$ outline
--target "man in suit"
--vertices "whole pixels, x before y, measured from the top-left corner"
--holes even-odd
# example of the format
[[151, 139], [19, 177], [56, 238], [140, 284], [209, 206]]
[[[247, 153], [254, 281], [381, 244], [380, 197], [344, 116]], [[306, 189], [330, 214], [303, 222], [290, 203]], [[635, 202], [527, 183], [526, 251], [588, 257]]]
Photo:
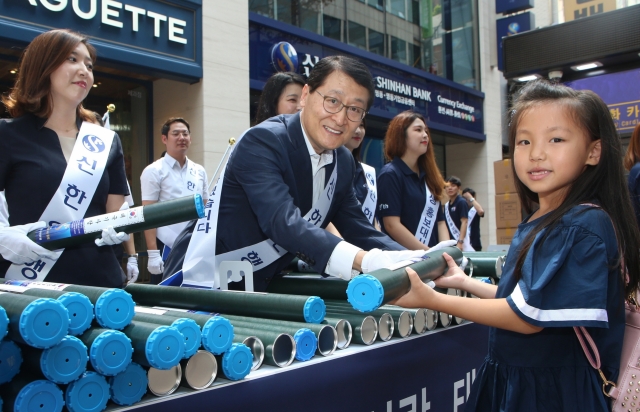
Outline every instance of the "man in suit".
[[[422, 255], [425, 251], [408, 251], [388, 237], [372, 227], [363, 214], [352, 188], [355, 165], [350, 152], [342, 145], [350, 140], [374, 99], [374, 82], [366, 66], [350, 57], [332, 56], [323, 59], [314, 67], [302, 92], [300, 103], [302, 111], [298, 114], [273, 117], [247, 131], [237, 144], [228, 161], [220, 196], [216, 236], [216, 260], [247, 260], [253, 264], [255, 291], [264, 291], [273, 276], [277, 274], [296, 256], [305, 261], [317, 271], [348, 280], [361, 272], [371, 271], [408, 258]], [[178, 250], [173, 250], [166, 264], [165, 277], [170, 276], [182, 267]], [[339, 238], [324, 230], [329, 222], [333, 223], [345, 239]], [[189, 233], [182, 232], [175, 244], [188, 243]]]

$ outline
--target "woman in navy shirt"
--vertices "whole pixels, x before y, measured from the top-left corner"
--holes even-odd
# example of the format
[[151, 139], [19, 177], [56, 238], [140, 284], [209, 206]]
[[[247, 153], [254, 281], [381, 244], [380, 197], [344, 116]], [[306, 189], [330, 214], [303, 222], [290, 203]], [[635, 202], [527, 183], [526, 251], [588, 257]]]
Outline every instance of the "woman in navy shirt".
[[428, 249], [440, 241], [449, 240], [444, 214], [439, 200], [443, 192], [444, 180], [436, 164], [432, 143], [423, 115], [410, 111], [405, 111], [396, 116], [390, 123], [385, 138], [385, 156], [390, 162], [383, 167], [378, 178], [378, 203], [377, 216], [380, 221], [382, 230], [397, 242], [409, 250]]
[[630, 140], [629, 145], [624, 160], [624, 168], [629, 171], [628, 180], [628, 187], [638, 226], [640, 227], [640, 123], [635, 128]]
[[[96, 57], [95, 50], [82, 35], [66, 30], [53, 30], [37, 36], [28, 47], [22, 57], [17, 81], [10, 94], [2, 99], [13, 119], [0, 120], [0, 190], [5, 190], [10, 227], [0, 227], [0, 252], [4, 259], [0, 259], [0, 274], [5, 275], [12, 263], [32, 265], [20, 271], [25, 278], [32, 280], [48, 265], [52, 265], [45, 281], [107, 287], [119, 287], [123, 285], [124, 273], [111, 247], [99, 247], [92, 242], [66, 248], [56, 261], [54, 255], [30, 240], [25, 234], [32, 230], [45, 227], [46, 222], [38, 222], [50, 203], [61, 196], [59, 189], [69, 161], [76, 163], [78, 159], [70, 159], [82, 122], [96, 122], [93, 113], [83, 108], [82, 104], [93, 84], [93, 63]], [[124, 202], [124, 195], [128, 194], [121, 143], [116, 133], [113, 139], [103, 173], [92, 197], [79, 198], [89, 203], [84, 218], [117, 211]], [[127, 239], [129, 235], [115, 232], [112, 227], [102, 231], [102, 244], [115, 244]], [[67, 193], [72, 197], [72, 190], [67, 189]], [[83, 171], [90, 174], [87, 170], [79, 167]]]

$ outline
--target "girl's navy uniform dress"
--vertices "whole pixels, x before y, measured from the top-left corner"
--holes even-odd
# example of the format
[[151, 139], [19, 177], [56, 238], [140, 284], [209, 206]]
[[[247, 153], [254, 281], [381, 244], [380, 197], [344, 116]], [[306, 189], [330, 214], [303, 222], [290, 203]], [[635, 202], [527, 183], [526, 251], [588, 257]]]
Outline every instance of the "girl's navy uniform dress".
[[[0, 120], [0, 190], [4, 190], [10, 213], [9, 220], [11, 225], [21, 225], [38, 221], [59, 186], [67, 166], [57, 134], [44, 126], [46, 119], [38, 118], [30, 113], [15, 119]], [[98, 247], [92, 242], [67, 248], [46, 277], [45, 281], [105, 287], [122, 287], [124, 274], [111, 246]], [[111, 148], [106, 167], [85, 215], [89, 217], [106, 213], [106, 202], [109, 194], [128, 194], [121, 142], [116, 133]], [[11, 263], [0, 257], [0, 274], [4, 275]], [[81, 125], [81, 120], [77, 120], [78, 130]]]
[[490, 329], [488, 354], [475, 379], [465, 410], [486, 412], [501, 411], [535, 412], [574, 411], [607, 411], [611, 409], [610, 403], [602, 391], [602, 382], [597, 371], [590, 366], [572, 327], [585, 326], [594, 340], [600, 353], [603, 371], [608, 380], [615, 382], [618, 377], [624, 330], [623, 283], [618, 262], [618, 247], [612, 222], [603, 210], [581, 205], [571, 209], [545, 239], [546, 229], [537, 234], [522, 268], [522, 279], [515, 280], [514, 269], [519, 251], [526, 236], [537, 224], [539, 220], [520, 224], [511, 244], [504, 271], [495, 298], [505, 298], [514, 312], [526, 322], [544, 328], [541, 332], [527, 335], [495, 328]]
[[362, 166], [361, 162], [354, 158], [356, 168], [353, 182], [354, 190], [355, 195], [360, 204], [363, 204], [368, 194], [368, 188], [367, 184], [364, 170]]
[[[376, 214], [383, 232], [388, 235], [383, 223], [383, 218], [387, 216], [399, 216], [401, 222], [412, 234], [416, 233], [426, 202], [425, 172], [421, 170], [419, 176], [408, 167], [401, 158], [397, 158], [383, 166], [377, 179], [378, 193], [378, 207]], [[438, 222], [445, 221], [442, 205], [440, 205], [429, 241], [427, 246], [431, 247], [436, 245], [439, 241], [438, 232]]]
[[638, 227], [640, 227], [640, 161], [633, 166], [629, 172], [628, 179], [628, 187], [631, 198], [631, 201], [633, 206]]

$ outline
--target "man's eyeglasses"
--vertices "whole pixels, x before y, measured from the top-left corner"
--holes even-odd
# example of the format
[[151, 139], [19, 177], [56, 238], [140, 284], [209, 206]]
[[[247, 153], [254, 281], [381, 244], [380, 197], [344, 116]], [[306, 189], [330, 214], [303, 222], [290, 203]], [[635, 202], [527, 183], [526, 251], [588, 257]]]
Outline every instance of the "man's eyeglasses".
[[357, 122], [361, 122], [367, 112], [362, 108], [355, 106], [348, 106], [344, 105], [341, 101], [334, 97], [329, 96], [325, 96], [317, 90], [316, 91], [319, 95], [323, 97], [323, 106], [325, 110], [329, 113], [334, 114], [340, 112], [344, 108], [348, 109], [346, 111], [347, 117], [350, 121]]
[[186, 131], [172, 131], [170, 134], [174, 137], [180, 137], [181, 135], [185, 137], [189, 137], [190, 136], [190, 132], [185, 130]]

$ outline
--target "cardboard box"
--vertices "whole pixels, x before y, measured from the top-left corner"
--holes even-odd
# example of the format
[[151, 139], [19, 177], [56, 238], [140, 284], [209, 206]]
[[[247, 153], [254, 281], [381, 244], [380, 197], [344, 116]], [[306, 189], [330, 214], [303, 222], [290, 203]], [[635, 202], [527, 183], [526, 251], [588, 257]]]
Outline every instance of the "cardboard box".
[[522, 206], [516, 193], [507, 193], [495, 196], [496, 220], [496, 228], [500, 229], [517, 228], [518, 224], [520, 224], [522, 220]]
[[511, 166], [511, 159], [505, 159], [494, 162], [494, 169], [495, 191], [496, 194], [515, 193], [516, 191], [514, 180], [514, 177]]
[[496, 232], [497, 244], [500, 245], [509, 245], [511, 242], [516, 230], [515, 228], [511, 229], [497, 229]]

